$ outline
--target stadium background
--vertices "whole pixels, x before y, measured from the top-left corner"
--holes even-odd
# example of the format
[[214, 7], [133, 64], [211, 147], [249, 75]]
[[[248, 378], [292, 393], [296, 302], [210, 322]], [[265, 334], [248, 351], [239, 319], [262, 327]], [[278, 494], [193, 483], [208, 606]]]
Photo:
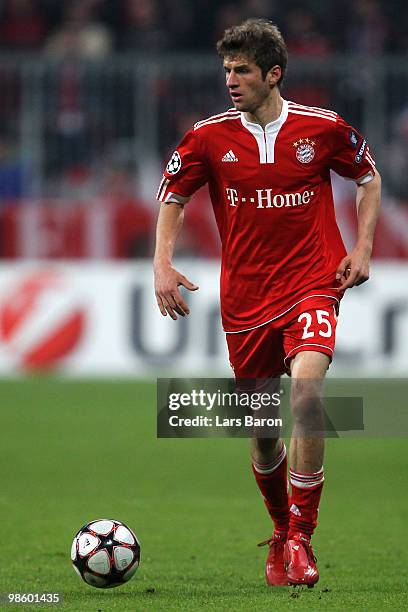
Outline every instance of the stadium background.
[[[219, 319], [218, 296], [219, 243], [205, 189], [190, 202], [177, 252], [178, 267], [201, 287], [190, 299], [192, 315], [176, 324], [159, 316], [153, 296], [151, 267], [157, 206], [154, 197], [163, 166], [183, 133], [196, 121], [229, 106], [214, 45], [224, 28], [252, 15], [273, 18], [281, 27], [289, 46], [290, 64], [283, 95], [298, 102], [335, 109], [365, 134], [383, 177], [383, 207], [376, 236], [371, 282], [348, 293], [342, 308], [334, 376], [406, 378], [408, 363], [408, 67], [407, 4], [401, 1], [291, 2], [251, 0], [239, 2], [131, 0], [3, 0], [0, 4], [0, 346], [3, 490], [0, 506], [8, 522], [2, 590], [63, 591], [67, 610], [98, 604], [132, 610], [136, 600], [140, 609], [266, 608], [272, 595], [262, 585], [263, 558], [252, 544], [268, 535], [269, 526], [249, 474], [245, 440], [155, 440], [155, 378], [160, 375], [230, 375]], [[275, 593], [275, 603], [281, 607], [362, 606], [366, 609], [402, 605], [402, 583], [389, 568], [379, 586], [380, 561], [395, 550], [403, 557], [399, 534], [406, 529], [401, 508], [406, 504], [406, 444], [404, 440], [331, 440], [328, 450], [328, 486], [322, 506], [322, 525], [315, 539], [323, 554], [322, 590], [295, 598]], [[81, 524], [105, 514], [128, 522], [141, 537], [143, 565], [137, 578], [121, 594], [92, 592], [78, 582], [67, 562], [71, 538]], [[348, 247], [353, 244], [356, 229], [353, 187], [334, 176], [337, 215]], [[389, 517], [378, 542], [377, 528], [384, 515]], [[389, 403], [399, 398], [389, 382]], [[19, 545], [25, 553], [17, 560], [13, 552]], [[384, 556], [375, 556], [374, 537]], [[341, 533], [352, 529], [350, 543]], [[242, 557], [247, 583], [242, 585]]]

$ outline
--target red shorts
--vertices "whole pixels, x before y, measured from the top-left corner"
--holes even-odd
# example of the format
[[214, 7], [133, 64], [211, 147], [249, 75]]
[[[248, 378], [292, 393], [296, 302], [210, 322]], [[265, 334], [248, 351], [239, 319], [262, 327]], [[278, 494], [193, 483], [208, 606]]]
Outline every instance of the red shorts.
[[271, 378], [279, 376], [284, 373], [290, 374], [290, 360], [298, 353], [302, 351], [317, 351], [328, 355], [331, 361], [334, 350], [339, 303], [335, 298], [313, 296], [302, 301], [285, 314], [270, 322], [248, 331], [244, 332], [226, 334], [230, 360], [236, 378]]

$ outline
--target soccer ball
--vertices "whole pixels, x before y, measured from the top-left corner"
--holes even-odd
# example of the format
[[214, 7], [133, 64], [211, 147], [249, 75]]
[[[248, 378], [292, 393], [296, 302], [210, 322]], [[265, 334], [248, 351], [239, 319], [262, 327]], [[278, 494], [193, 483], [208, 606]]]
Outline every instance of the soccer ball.
[[140, 559], [140, 543], [132, 530], [120, 521], [107, 519], [99, 519], [86, 524], [80, 529], [74, 538], [71, 549], [71, 558], [74, 569], [87, 584], [99, 588], [110, 588], [118, 586], [126, 582], [133, 576], [139, 565]]

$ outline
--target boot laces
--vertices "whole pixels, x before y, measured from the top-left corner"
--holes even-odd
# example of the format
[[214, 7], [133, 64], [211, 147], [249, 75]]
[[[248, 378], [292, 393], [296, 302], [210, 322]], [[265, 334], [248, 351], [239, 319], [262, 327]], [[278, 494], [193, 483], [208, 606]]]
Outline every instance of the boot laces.
[[311, 542], [307, 543], [303, 541], [304, 546], [305, 546], [308, 558], [312, 560], [312, 561], [316, 563], [317, 561], [317, 559], [315, 555], [312, 547], [310, 543]]

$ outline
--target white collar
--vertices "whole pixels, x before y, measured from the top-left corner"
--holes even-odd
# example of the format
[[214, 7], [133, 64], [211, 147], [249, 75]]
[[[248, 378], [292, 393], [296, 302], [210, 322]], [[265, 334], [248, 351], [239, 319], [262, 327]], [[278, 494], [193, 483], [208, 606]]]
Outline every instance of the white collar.
[[269, 133], [278, 132], [286, 120], [288, 116], [288, 103], [284, 98], [283, 100], [282, 109], [279, 117], [275, 120], [269, 123], [263, 129], [260, 124], [251, 122], [246, 119], [243, 112], [241, 112], [241, 121], [244, 127], [252, 133], [256, 133], [263, 132]]

